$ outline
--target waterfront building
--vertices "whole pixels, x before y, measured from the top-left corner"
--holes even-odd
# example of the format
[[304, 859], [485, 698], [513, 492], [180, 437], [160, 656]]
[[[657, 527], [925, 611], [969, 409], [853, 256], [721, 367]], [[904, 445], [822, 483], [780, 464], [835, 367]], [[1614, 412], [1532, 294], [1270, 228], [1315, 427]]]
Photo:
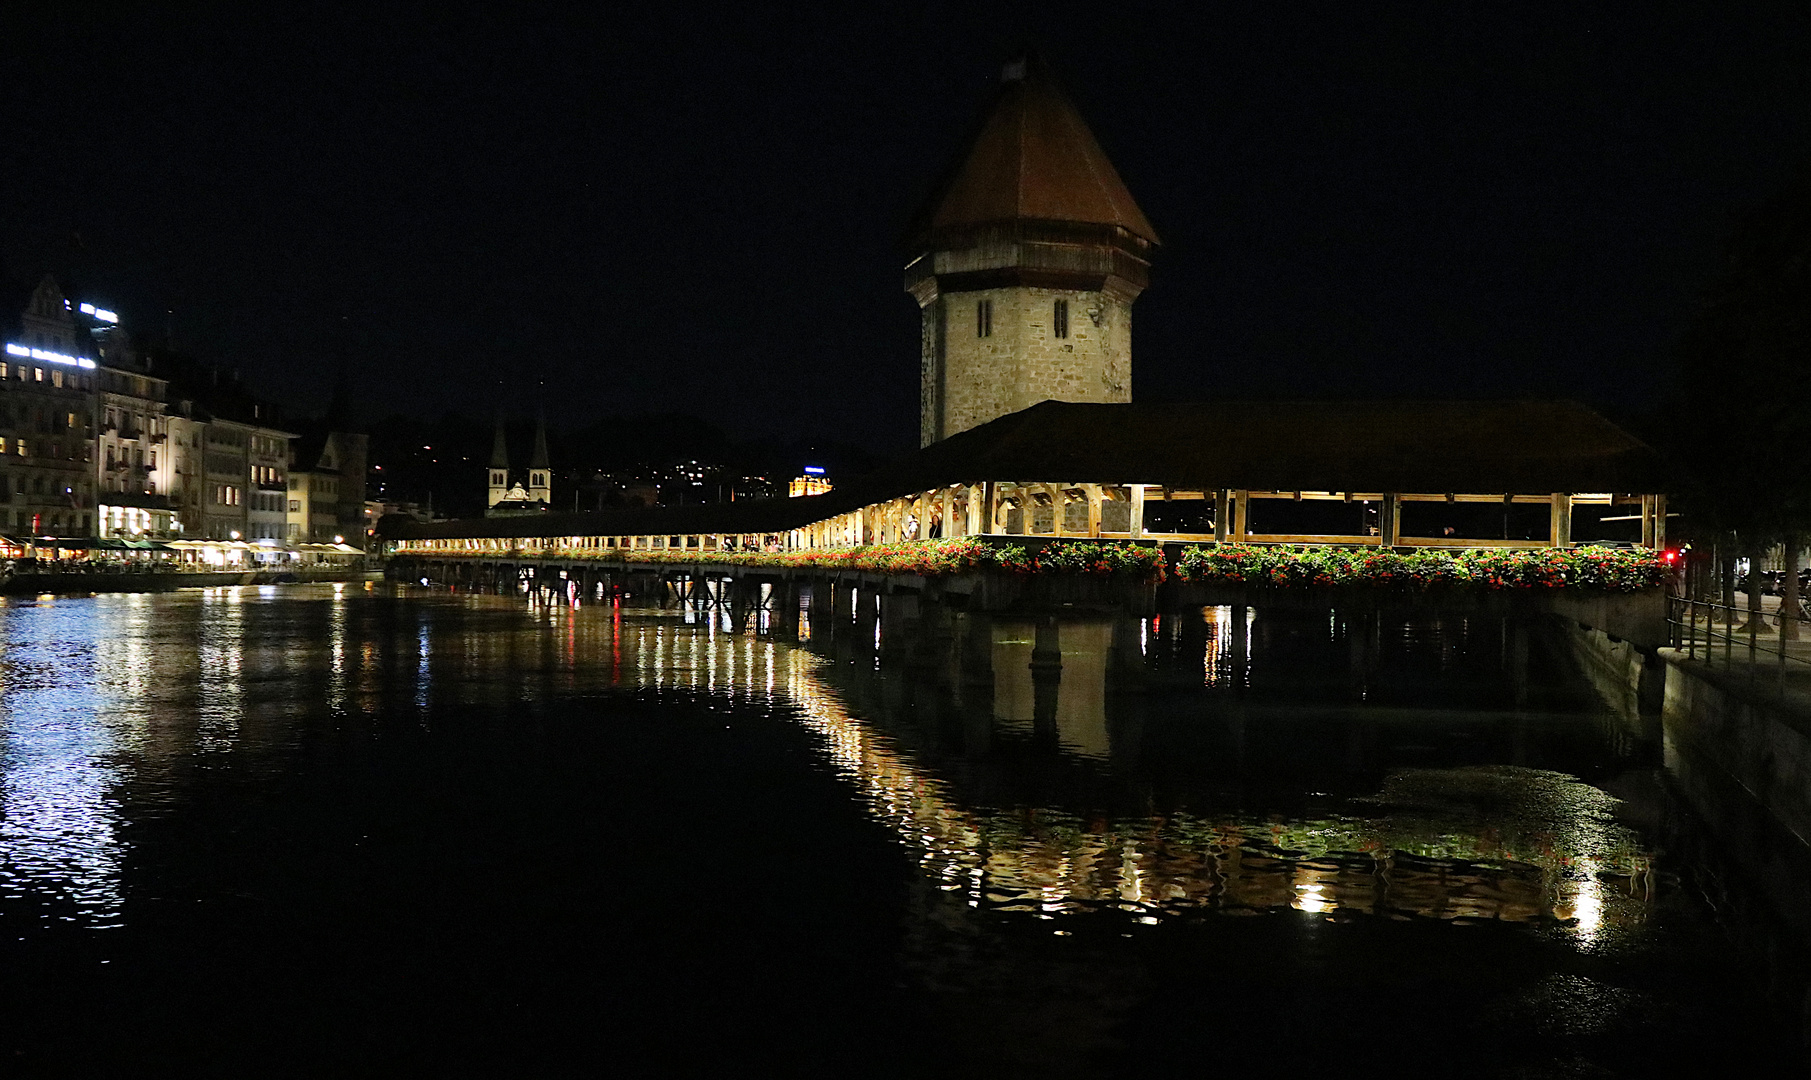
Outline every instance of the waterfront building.
[[204, 411], [198, 415], [194, 403], [186, 400], [173, 405], [166, 413], [171, 474], [169, 497], [174, 518], [173, 531], [181, 536], [200, 537], [205, 535], [202, 501], [206, 479], [204, 467], [207, 417]]
[[824, 468], [807, 465], [802, 474], [790, 480], [788, 488], [788, 497], [801, 497], [826, 494], [834, 487], [824, 474]]
[[13, 290], [0, 305], [0, 337], [4, 337], [4, 354], [0, 356], [0, 529], [21, 536], [88, 536], [95, 530], [93, 398], [97, 365], [86, 330], [76, 316], [76, 306], [53, 277], [46, 275], [33, 290]]
[[239, 542], [280, 542], [287, 533], [286, 478], [292, 432], [279, 426], [277, 407], [246, 392], [234, 376], [222, 379], [216, 369], [184, 357], [165, 355], [154, 369], [169, 380], [169, 400], [162, 416], [168, 432], [157, 461], [169, 469], [168, 492], [175, 521], [173, 533], [187, 538]]
[[243, 526], [239, 531], [249, 542], [285, 540], [288, 535], [288, 490], [289, 448], [293, 433], [230, 420], [216, 420], [212, 427], [229, 434], [231, 438], [223, 441], [244, 449], [243, 491], [237, 498], [244, 509]]
[[323, 425], [312, 425], [316, 429], [299, 436], [292, 442], [288, 474], [287, 537], [292, 543], [343, 544], [362, 549], [365, 542], [365, 493], [368, 437], [364, 434], [335, 430]]
[[1007, 66], [984, 121], [908, 226], [905, 284], [921, 308], [921, 445], [926, 445], [1043, 401], [1126, 402], [1131, 400], [1131, 306], [1147, 284], [1150, 256], [1158, 238], [1079, 113], [1035, 55]]
[[203, 512], [201, 537], [209, 539], [243, 539], [246, 525], [246, 488], [250, 473], [247, 438], [248, 434], [242, 426], [212, 419], [203, 429], [204, 444], [201, 501]]
[[97, 536], [141, 536], [161, 539], [179, 534], [179, 521], [172, 498], [176, 464], [167, 409], [168, 381], [144, 369], [141, 358], [117, 326], [117, 316], [90, 329], [101, 361], [95, 375], [94, 411], [98, 436], [96, 456]]

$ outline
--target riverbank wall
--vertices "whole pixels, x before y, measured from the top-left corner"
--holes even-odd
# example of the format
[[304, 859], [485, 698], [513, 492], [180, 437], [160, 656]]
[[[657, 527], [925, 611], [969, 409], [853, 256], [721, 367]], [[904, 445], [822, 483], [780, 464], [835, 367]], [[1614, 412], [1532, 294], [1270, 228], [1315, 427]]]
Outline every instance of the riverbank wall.
[[1660, 650], [1667, 669], [1663, 718], [1670, 751], [1713, 764], [1768, 810], [1799, 843], [1811, 851], [1811, 695], [1779, 687], [1771, 672], [1713, 668], [1675, 648]]
[[165, 592], [188, 588], [327, 582], [358, 582], [382, 580], [382, 572], [347, 568], [302, 569], [304, 570], [110, 574], [98, 573], [32, 573], [15, 575], [0, 582], [0, 595], [85, 594], [129, 592]]
[[1657, 742], [1667, 782], [1765, 895], [1800, 943], [1811, 943], [1811, 911], [1802, 902], [1811, 892], [1811, 691], [1811, 687], [1780, 687], [1770, 671], [1714, 668], [1678, 649], [1640, 645], [1567, 618], [1555, 621], [1576, 667], [1631, 729]]

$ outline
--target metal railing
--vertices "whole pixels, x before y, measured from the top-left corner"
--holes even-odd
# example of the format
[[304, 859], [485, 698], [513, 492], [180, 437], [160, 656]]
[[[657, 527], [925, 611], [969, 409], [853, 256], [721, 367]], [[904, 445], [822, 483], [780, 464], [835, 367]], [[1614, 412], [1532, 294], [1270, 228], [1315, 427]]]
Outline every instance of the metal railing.
[[[1773, 658], [1775, 687], [1783, 688], [1789, 664], [1801, 664], [1811, 671], [1811, 619], [1781, 610], [1774, 614], [1774, 625], [1767, 625], [1768, 614], [1745, 605], [1736, 606], [1672, 595], [1668, 601], [1668, 624], [1672, 647], [1683, 650], [1688, 658], [1715, 667], [1720, 658], [1725, 669], [1734, 669], [1740, 649], [1751, 681], [1759, 680], [1763, 656]], [[1790, 647], [1792, 629], [1797, 629], [1796, 639], [1808, 643], [1803, 655], [1792, 655]]]

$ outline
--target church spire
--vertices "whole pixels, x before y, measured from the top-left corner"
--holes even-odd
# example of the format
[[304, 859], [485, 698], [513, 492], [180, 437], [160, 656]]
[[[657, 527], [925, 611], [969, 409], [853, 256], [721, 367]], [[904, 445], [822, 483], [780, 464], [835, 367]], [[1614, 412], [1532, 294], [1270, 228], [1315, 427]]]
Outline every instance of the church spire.
[[547, 443], [544, 414], [537, 417], [534, 448], [529, 465], [529, 476], [528, 495], [530, 500], [546, 504], [551, 504], [550, 459]]
[[545, 419], [543, 415], [537, 418], [534, 448], [529, 466], [530, 470], [546, 470], [550, 468], [550, 461], [547, 443]]
[[500, 414], [496, 422], [492, 453], [489, 466], [489, 478], [487, 500], [487, 508], [493, 508], [508, 497], [509, 481], [509, 466], [504, 425]]
[[509, 467], [505, 428], [500, 415], [495, 424], [493, 447], [490, 462], [490, 469], [507, 471]]

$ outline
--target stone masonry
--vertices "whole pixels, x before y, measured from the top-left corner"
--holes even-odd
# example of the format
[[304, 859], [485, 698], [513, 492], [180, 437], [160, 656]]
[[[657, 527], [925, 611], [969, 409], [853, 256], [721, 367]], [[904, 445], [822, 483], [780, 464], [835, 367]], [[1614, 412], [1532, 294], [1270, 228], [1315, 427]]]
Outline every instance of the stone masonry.
[[[1045, 400], [1112, 403], [1130, 401], [1130, 304], [1104, 292], [1019, 286], [941, 294], [923, 309], [924, 379], [922, 440], [925, 445]], [[1054, 316], [1059, 299], [1067, 304], [1067, 337], [1055, 337]], [[983, 304], [991, 317], [987, 335], [980, 333]]]

